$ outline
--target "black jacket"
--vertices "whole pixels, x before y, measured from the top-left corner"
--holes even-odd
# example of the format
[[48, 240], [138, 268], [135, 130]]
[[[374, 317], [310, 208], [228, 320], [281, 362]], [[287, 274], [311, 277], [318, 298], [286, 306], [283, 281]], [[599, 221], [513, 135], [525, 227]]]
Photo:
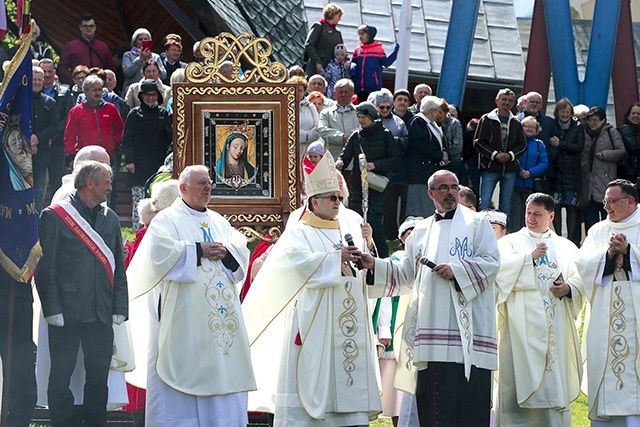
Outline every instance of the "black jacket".
[[[360, 146], [365, 154], [368, 162], [373, 162], [375, 166], [373, 172], [386, 177], [399, 166], [401, 159], [401, 154], [397, 144], [391, 132], [384, 128], [380, 120], [376, 120], [372, 125], [367, 128], [358, 130], [350, 136], [339, 157], [343, 162], [345, 168], [354, 160], [354, 170], [351, 176], [349, 207], [358, 212], [362, 211], [362, 195], [361, 176], [359, 172], [358, 157], [361, 152]], [[382, 193], [369, 189], [369, 210], [373, 213], [385, 213], [385, 197], [386, 191]]]
[[619, 130], [623, 140], [628, 156], [619, 163], [618, 168], [618, 178], [623, 178], [635, 182], [640, 171], [640, 141], [637, 140], [640, 132], [640, 126], [632, 123], [626, 117], [624, 123]]
[[53, 141], [53, 144], [58, 144], [64, 147], [63, 137], [66, 124], [66, 120], [69, 112], [72, 107], [75, 106], [75, 99], [69, 86], [65, 84], [60, 84], [54, 81], [53, 88], [53, 92], [51, 97], [55, 100], [58, 112], [58, 132]]
[[[128, 316], [128, 300], [127, 281], [124, 267], [121, 231], [117, 214], [108, 208], [99, 204], [92, 228], [100, 235], [115, 257], [114, 287], [112, 288], [106, 271], [97, 258], [50, 207], [43, 210], [39, 225], [40, 239], [43, 255], [35, 271], [35, 280], [45, 317], [63, 313], [65, 324], [87, 323], [97, 321], [111, 325], [113, 314]], [[92, 223], [85, 203], [74, 193], [68, 200], [86, 221]]]
[[[436, 171], [445, 167], [439, 164], [443, 159], [443, 151], [437, 138], [429, 128], [428, 123], [419, 115], [415, 115], [409, 127], [408, 148], [406, 156], [407, 162], [407, 180], [408, 184], [417, 184], [426, 185], [429, 177]], [[442, 146], [446, 146], [444, 139]]]
[[49, 148], [50, 150], [50, 141], [53, 141], [59, 134], [58, 110], [55, 100], [41, 92], [33, 94], [32, 126], [32, 133], [38, 137], [39, 142], [37, 148], [37, 152], [33, 157], [33, 164], [39, 166], [48, 166], [50, 161]]
[[560, 126], [559, 120], [555, 119], [553, 123], [552, 132], [552, 136], [557, 136], [560, 140], [560, 144], [556, 147], [549, 145], [548, 151], [549, 161], [553, 166], [553, 170], [551, 190], [556, 192], [563, 191], [578, 191], [581, 186], [581, 154], [584, 148], [584, 131], [582, 126], [576, 119], [571, 119], [569, 129], [563, 130]]
[[125, 124], [122, 142], [122, 147], [125, 157], [125, 164], [135, 163], [135, 173], [127, 172], [127, 186], [144, 186], [148, 178], [155, 173], [163, 164], [172, 140], [169, 115], [163, 107], [151, 108], [144, 103], [129, 112]]

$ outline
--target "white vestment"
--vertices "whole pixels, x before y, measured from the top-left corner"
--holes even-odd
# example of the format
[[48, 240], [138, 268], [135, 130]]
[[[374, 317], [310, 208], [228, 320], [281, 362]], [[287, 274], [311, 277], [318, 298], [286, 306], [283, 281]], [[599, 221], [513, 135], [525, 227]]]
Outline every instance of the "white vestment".
[[[578, 397], [580, 390], [581, 362], [579, 340], [575, 325], [575, 319], [581, 308], [584, 290], [575, 263], [578, 249], [570, 240], [557, 236], [552, 230], [542, 234], [531, 232], [526, 228], [508, 235], [498, 241], [501, 261], [500, 271], [495, 282], [498, 314], [497, 322], [499, 337], [499, 375], [497, 417], [497, 426], [555, 427], [571, 425], [570, 403]], [[556, 298], [550, 289], [561, 274], [571, 290], [571, 297]], [[548, 247], [546, 255], [534, 262], [531, 254], [538, 243], [545, 243]]]
[[[493, 230], [485, 218], [462, 206], [458, 206], [452, 220], [435, 221], [435, 215], [419, 222], [405, 243], [405, 256], [398, 261], [375, 259], [375, 291], [377, 297], [411, 293], [404, 322], [400, 355], [396, 377], [396, 388], [414, 394], [417, 369], [425, 369], [428, 362], [451, 362], [464, 364], [466, 376], [469, 380], [471, 365], [491, 371], [497, 369], [497, 348], [493, 284], [499, 265], [499, 254]], [[429, 268], [419, 263], [420, 257], [426, 257], [436, 264], [449, 263], [461, 291], [456, 291], [453, 281], [441, 278]]]
[[343, 276], [340, 245], [345, 233], [352, 233], [356, 246], [360, 235], [359, 224], [344, 224], [340, 221], [325, 221], [307, 212], [299, 222], [290, 222], [257, 275], [243, 303], [258, 382], [258, 394], [249, 397], [252, 401], [251, 408], [270, 412], [275, 410], [275, 425], [287, 427], [365, 425], [381, 411], [379, 392], [376, 376], [377, 369], [366, 287], [360, 277]]
[[[165, 209], [154, 218], [127, 271], [131, 303], [131, 320], [138, 367], [128, 379], [135, 385], [147, 388], [146, 426], [243, 426], [247, 424], [246, 403], [246, 392], [256, 388], [252, 368], [247, 337], [236, 285], [245, 278], [249, 255], [245, 237], [233, 228], [221, 215], [209, 210], [201, 212], [190, 209], [181, 199], [177, 199], [170, 208]], [[198, 267], [195, 242], [221, 242], [240, 266], [233, 272], [223, 265], [222, 260], [212, 261], [203, 257]]]
[[[598, 223], [591, 228], [580, 250], [577, 263], [591, 307], [590, 320], [587, 328], [586, 337], [589, 409], [589, 419], [596, 421], [606, 421], [611, 417], [622, 417], [640, 414], [640, 355], [639, 351], [640, 313], [640, 212], [637, 208], [632, 215], [622, 222], [613, 222], [607, 219]], [[628, 280], [614, 280], [613, 273], [603, 277], [610, 235], [624, 233], [629, 244], [629, 257], [631, 269]]]

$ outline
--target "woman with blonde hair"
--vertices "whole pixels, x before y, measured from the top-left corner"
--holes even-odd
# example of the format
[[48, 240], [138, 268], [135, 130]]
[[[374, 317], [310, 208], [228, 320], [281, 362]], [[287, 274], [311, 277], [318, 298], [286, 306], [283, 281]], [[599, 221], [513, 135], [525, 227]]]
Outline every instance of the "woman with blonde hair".
[[337, 44], [344, 44], [341, 33], [336, 27], [344, 12], [339, 6], [333, 3], [328, 3], [323, 10], [323, 17], [317, 22], [312, 25], [305, 42], [305, 46], [306, 74], [307, 78], [315, 74], [322, 73], [327, 65], [334, 58], [334, 49]]

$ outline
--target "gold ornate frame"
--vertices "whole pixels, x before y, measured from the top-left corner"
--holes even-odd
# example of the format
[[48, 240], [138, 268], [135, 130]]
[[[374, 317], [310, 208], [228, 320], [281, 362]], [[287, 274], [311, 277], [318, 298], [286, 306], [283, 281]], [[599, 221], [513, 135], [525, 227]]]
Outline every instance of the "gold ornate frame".
[[[290, 212], [299, 206], [298, 179], [298, 112], [295, 85], [283, 83], [287, 75], [286, 67], [280, 63], [269, 63], [268, 57], [271, 52], [271, 44], [265, 39], [256, 39], [245, 33], [236, 38], [226, 32], [214, 38], [207, 38], [201, 41], [200, 52], [204, 59], [199, 63], [195, 62], [188, 65], [185, 73], [189, 82], [173, 86], [174, 106], [174, 176], [178, 175], [186, 166], [194, 164], [205, 164], [205, 151], [212, 148], [204, 145], [211, 139], [204, 125], [204, 117], [241, 115], [250, 112], [269, 115], [271, 126], [269, 130], [270, 149], [263, 152], [256, 152], [256, 157], [265, 161], [270, 167], [262, 169], [262, 173], [267, 173], [271, 191], [264, 197], [247, 197], [240, 191], [227, 191], [222, 195], [213, 188], [209, 207], [223, 215], [252, 241], [258, 238], [272, 240], [278, 237]], [[222, 74], [219, 67], [224, 61], [229, 61], [233, 67], [233, 75]], [[248, 69], [241, 75], [241, 64]], [[212, 166], [212, 181], [217, 180]], [[264, 237], [265, 233], [271, 234], [272, 238]]]

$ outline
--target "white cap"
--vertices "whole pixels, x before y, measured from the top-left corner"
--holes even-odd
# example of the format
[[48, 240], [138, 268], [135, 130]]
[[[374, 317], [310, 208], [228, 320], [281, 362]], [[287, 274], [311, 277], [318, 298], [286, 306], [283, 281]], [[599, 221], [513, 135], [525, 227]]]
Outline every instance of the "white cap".
[[505, 213], [495, 210], [485, 210], [480, 213], [484, 213], [487, 219], [490, 223], [497, 223], [502, 225], [506, 227], [507, 221], [507, 216]]

